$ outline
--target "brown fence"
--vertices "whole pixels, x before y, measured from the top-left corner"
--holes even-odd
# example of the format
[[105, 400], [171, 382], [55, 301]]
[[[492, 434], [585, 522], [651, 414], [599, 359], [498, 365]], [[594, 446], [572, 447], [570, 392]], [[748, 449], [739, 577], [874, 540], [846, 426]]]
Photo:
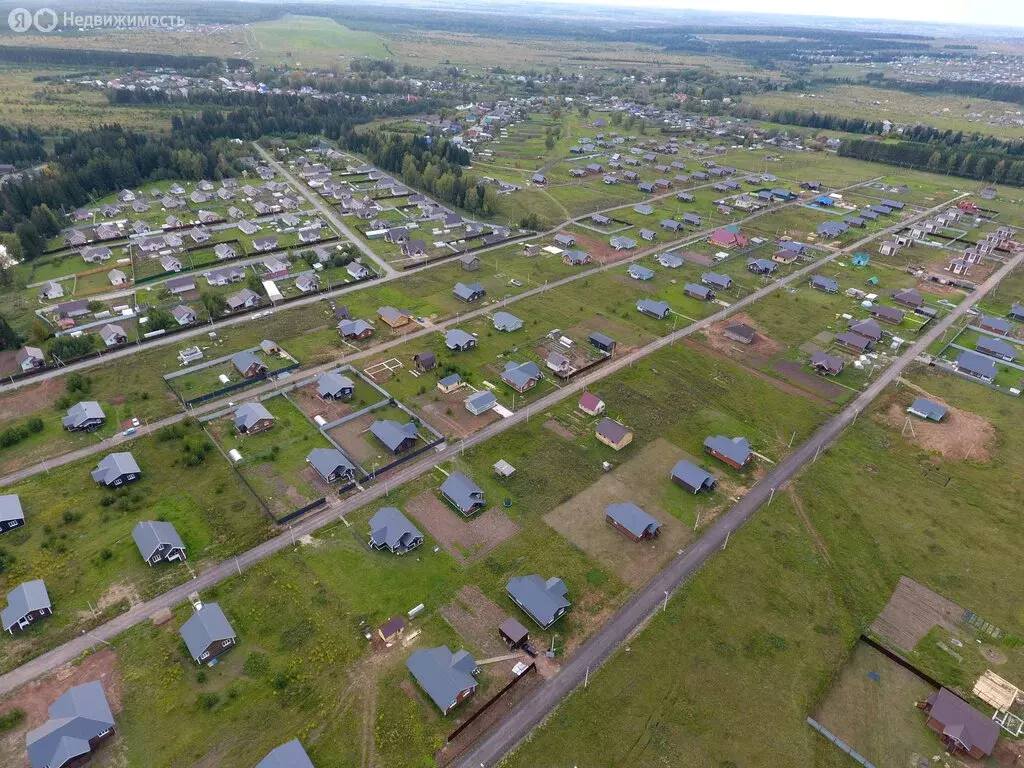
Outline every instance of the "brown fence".
[[532, 662], [523, 673], [515, 677], [476, 712], [450, 734], [446, 737], [446, 744], [451, 742], [480, 716], [484, 713], [502, 697], [522, 680], [532, 673], [536, 673], [536, 664]]

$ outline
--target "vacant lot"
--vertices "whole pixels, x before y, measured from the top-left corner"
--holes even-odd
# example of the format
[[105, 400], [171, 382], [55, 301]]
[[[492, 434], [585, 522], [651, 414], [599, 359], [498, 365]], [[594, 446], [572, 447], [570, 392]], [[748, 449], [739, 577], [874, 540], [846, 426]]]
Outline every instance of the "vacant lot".
[[469, 521], [431, 492], [427, 491], [411, 499], [406, 506], [406, 511], [417, 521], [458, 561], [463, 564], [484, 556], [504, 541], [515, 534], [519, 528], [500, 508], [494, 507], [478, 513]]
[[468, 585], [460, 588], [452, 602], [440, 608], [441, 615], [466, 642], [490, 656], [497, 656], [508, 653], [508, 648], [496, 630], [509, 614], [493, 602], [476, 585]]
[[[663, 508], [669, 494], [665, 488], [671, 469], [685, 454], [672, 444], [660, 439], [652, 442], [632, 459], [601, 478], [587, 489], [545, 515], [544, 520], [562, 535], [615, 572], [627, 583], [635, 587], [645, 582], [670, 557], [693, 536], [692, 532]], [[660, 521], [662, 525], [658, 538], [651, 541], [634, 542], [606, 523], [604, 511], [608, 505], [617, 502], [633, 502]]]
[[935, 734], [926, 726], [926, 714], [915, 707], [915, 702], [922, 701], [936, 691], [932, 686], [866, 644], [858, 643], [849, 659], [843, 666], [813, 716], [824, 726], [877, 766], [915, 766], [923, 759], [930, 764], [932, 756], [945, 751]]
[[931, 453], [937, 453], [947, 460], [956, 461], [970, 460], [983, 462], [987, 460], [997, 441], [997, 431], [989, 421], [978, 415], [946, 404], [949, 410], [940, 423], [929, 421], [908, 414], [906, 409], [915, 393], [892, 402], [887, 411], [878, 411], [878, 418], [890, 427], [899, 431], [903, 439]]

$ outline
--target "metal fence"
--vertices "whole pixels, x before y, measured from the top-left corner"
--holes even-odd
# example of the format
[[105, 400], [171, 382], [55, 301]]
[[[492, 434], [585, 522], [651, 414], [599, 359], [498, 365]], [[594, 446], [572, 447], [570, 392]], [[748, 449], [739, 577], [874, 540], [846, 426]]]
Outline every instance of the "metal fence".
[[301, 363], [293, 363], [291, 365], [263, 374], [231, 384], [214, 391], [200, 395], [194, 398], [187, 400], [182, 399], [183, 405], [187, 408], [192, 407], [198, 404], [221, 397], [235, 391], [252, 385], [268, 379], [274, 376], [278, 376], [297, 369]]
[[873, 764], [821, 724], [816, 721], [812, 717], [808, 716], [806, 720], [808, 724], [841, 750], [847, 754], [854, 760], [866, 768], [876, 768]]

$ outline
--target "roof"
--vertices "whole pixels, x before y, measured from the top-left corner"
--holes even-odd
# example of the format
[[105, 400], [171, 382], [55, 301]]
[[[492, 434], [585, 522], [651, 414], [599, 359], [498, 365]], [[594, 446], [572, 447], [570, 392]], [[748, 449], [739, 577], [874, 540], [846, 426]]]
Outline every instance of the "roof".
[[497, 311], [493, 317], [493, 324], [496, 329], [507, 331], [514, 331], [523, 326], [523, 321], [519, 318], [512, 314], [504, 311]]
[[206, 603], [198, 610], [182, 625], [179, 632], [194, 659], [199, 659], [211, 644], [218, 641], [236, 638], [235, 633], [219, 605], [215, 603]]
[[354, 320], [342, 320], [339, 324], [339, 329], [344, 336], [359, 336], [367, 330], [373, 330], [373, 325], [364, 319], [356, 319]]
[[30, 762], [34, 768], [57, 767], [91, 751], [90, 740], [114, 727], [115, 721], [99, 681], [92, 681], [70, 688], [49, 707], [50, 719], [41, 726], [26, 733], [26, 744]]
[[677, 480], [682, 482], [688, 486], [699, 489], [709, 482], [712, 486], [716, 482], [713, 475], [688, 460], [680, 460], [674, 466], [670, 475], [673, 480]]
[[477, 411], [481, 412], [492, 408], [497, 402], [496, 396], [491, 392], [484, 390], [476, 393], [465, 399], [465, 405], [473, 411]]
[[991, 360], [975, 352], [969, 351], [962, 351], [957, 359], [957, 366], [962, 369], [989, 378], [994, 379], [998, 372], [995, 363]]
[[478, 294], [486, 293], [481, 283], [475, 282], [467, 285], [459, 281], [454, 287], [453, 291], [457, 297], [467, 300]]
[[453, 654], [446, 645], [433, 648], [416, 650], [406, 661], [406, 666], [416, 679], [419, 685], [442, 711], [447, 712], [455, 703], [460, 693], [469, 688], [475, 688], [477, 683], [471, 672], [476, 668], [476, 662], [465, 650]]
[[864, 350], [868, 349], [870, 345], [870, 340], [857, 333], [851, 332], [842, 332], [836, 335], [835, 340], [838, 343], [855, 349]]
[[729, 288], [732, 282], [731, 276], [713, 272], [704, 272], [701, 277], [702, 281], [721, 288]]
[[317, 390], [319, 395], [324, 396], [335, 396], [345, 389], [354, 389], [354, 382], [348, 377], [336, 372], [328, 372], [320, 376], [317, 380]]
[[748, 340], [753, 340], [756, 334], [756, 329], [744, 323], [735, 323], [726, 326], [724, 330], [725, 332], [742, 338]]
[[669, 311], [669, 306], [667, 302], [654, 300], [646, 298], [642, 298], [637, 303], [637, 309], [643, 312], [650, 313], [660, 317], [665, 316]]
[[902, 321], [904, 315], [904, 311], [884, 305], [877, 304], [871, 309], [871, 313], [878, 317], [893, 321], [897, 323]]
[[560, 578], [554, 577], [546, 581], [539, 575], [533, 574], [525, 576], [514, 577], [509, 580], [506, 586], [507, 591], [540, 626], [546, 627], [556, 619], [560, 612], [569, 607], [570, 603], [566, 597], [567, 587]]
[[240, 373], [245, 373], [254, 365], [264, 368], [267, 367], [257, 355], [251, 351], [242, 351], [231, 356], [231, 361], [236, 368]]
[[130, 452], [116, 452], [108, 455], [101, 460], [91, 474], [94, 480], [108, 485], [113, 482], [119, 477], [126, 474], [141, 473], [140, 467]]
[[603, 404], [603, 402], [596, 394], [588, 392], [584, 392], [579, 399], [579, 406], [584, 409], [590, 411], [597, 411]]
[[893, 295], [893, 299], [900, 302], [914, 306], [918, 306], [924, 303], [923, 297], [914, 289], [910, 288], [911, 289], [896, 291]]
[[1017, 356], [1017, 349], [1012, 345], [1000, 339], [982, 335], [977, 341], [975, 347], [978, 350], [991, 355], [1011, 360]]
[[837, 292], [839, 289], [839, 283], [834, 279], [818, 275], [811, 276], [810, 284], [817, 289], [829, 292]]
[[608, 417], [604, 417], [599, 423], [596, 429], [597, 434], [601, 435], [611, 442], [618, 443], [632, 433], [628, 427], [617, 421]]
[[262, 760], [254, 768], [314, 768], [313, 764], [298, 739], [294, 739], [274, 749]]
[[605, 514], [636, 537], [640, 537], [648, 533], [654, 533], [661, 527], [661, 523], [655, 518], [635, 504], [628, 502], [611, 504], [605, 510]]
[[461, 383], [461, 376], [457, 374], [451, 374], [439, 380], [439, 384], [445, 387], [452, 386]]
[[30, 613], [42, 609], [48, 609], [52, 607], [44, 581], [40, 579], [24, 582], [8, 592], [7, 599], [8, 605], [0, 613], [2, 621], [3, 630], [8, 630], [20, 620]]
[[471, 334], [462, 329], [455, 328], [446, 332], [445, 337], [446, 346], [450, 349], [462, 349], [469, 345], [474, 344], [476, 340]]
[[82, 424], [91, 419], [105, 419], [105, 414], [97, 401], [82, 401], [70, 407], [62, 421], [64, 426], [76, 426]]
[[534, 362], [518, 363], [508, 361], [502, 374], [502, 379], [512, 386], [520, 389], [526, 386], [531, 379], [539, 379], [541, 375], [539, 367]]
[[589, 339], [602, 345], [607, 346], [613, 345], [616, 342], [608, 336], [602, 333], [594, 331], [589, 335]]
[[943, 734], [953, 737], [969, 751], [976, 748], [987, 755], [991, 754], [999, 735], [999, 726], [993, 721], [945, 688], [942, 688], [928, 700], [932, 702], [930, 717], [937, 721], [944, 727]]
[[684, 290], [688, 293], [704, 298], [710, 298], [713, 294], [710, 288], [703, 285], [692, 283], [688, 283], [684, 286]]
[[630, 276], [636, 279], [644, 280], [653, 278], [655, 274], [653, 270], [638, 264], [634, 264], [629, 267], [628, 272]]
[[394, 507], [385, 507], [378, 510], [369, 521], [371, 542], [377, 546], [386, 546], [392, 550], [406, 547], [412, 539], [422, 538], [422, 533], [408, 519], [400, 510]]
[[513, 617], [509, 617], [499, 626], [499, 631], [513, 642], [518, 643], [527, 638], [529, 633], [526, 627]]
[[24, 515], [23, 510], [18, 494], [11, 494], [7, 495], [0, 495], [0, 522], [19, 520], [24, 521]]
[[408, 317], [408, 313], [402, 311], [390, 306], [385, 306], [378, 309], [378, 315], [387, 322], [395, 322], [407, 317]]
[[883, 332], [881, 328], [875, 320], [869, 318], [862, 320], [851, 322], [849, 326], [850, 330], [857, 334], [876, 341], [881, 338]]
[[442, 493], [464, 513], [471, 511], [476, 507], [484, 503], [483, 490], [462, 472], [456, 471], [450, 474], [442, 484], [440, 489]]
[[184, 549], [184, 544], [172, 523], [161, 521], [141, 521], [133, 528], [132, 535], [142, 557], [148, 561], [157, 550], [166, 545], [176, 548]]
[[707, 438], [704, 443], [706, 448], [737, 463], [742, 464], [746, 462], [752, 453], [749, 442], [743, 437], [730, 438], [720, 435]]
[[983, 315], [979, 323], [981, 326], [1003, 333], [1009, 333], [1013, 326], [1008, 320], [990, 315]]
[[917, 397], [907, 411], [935, 421], [941, 421], [947, 412], [947, 407], [922, 397]]
[[418, 437], [418, 432], [415, 424], [411, 422], [404, 424], [388, 419], [374, 421], [368, 430], [388, 448], [393, 451], [399, 449], [406, 440]]
[[269, 411], [262, 403], [251, 401], [242, 404], [235, 410], [234, 423], [234, 427], [249, 429], [260, 421], [266, 419], [273, 420], [274, 416]]
[[811, 360], [811, 365], [817, 367], [823, 367], [829, 371], [841, 372], [845, 366], [845, 361], [841, 357], [830, 355], [823, 351], [819, 350], [812, 353]]
[[315, 448], [309, 452], [306, 458], [307, 462], [323, 476], [328, 477], [340, 468], [343, 473], [355, 473], [355, 466], [345, 456], [341, 451], [335, 448]]
[[670, 268], [676, 268], [681, 267], [684, 263], [684, 259], [677, 254], [663, 253], [658, 255], [657, 260], [663, 267]]

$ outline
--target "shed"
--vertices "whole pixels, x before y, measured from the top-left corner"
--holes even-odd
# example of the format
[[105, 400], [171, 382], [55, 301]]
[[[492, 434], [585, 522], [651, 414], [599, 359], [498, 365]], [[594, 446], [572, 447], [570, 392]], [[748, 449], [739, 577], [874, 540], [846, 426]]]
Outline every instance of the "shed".
[[509, 617], [499, 626], [498, 633], [511, 650], [519, 649], [529, 642], [529, 633], [526, 627], [513, 617]]

